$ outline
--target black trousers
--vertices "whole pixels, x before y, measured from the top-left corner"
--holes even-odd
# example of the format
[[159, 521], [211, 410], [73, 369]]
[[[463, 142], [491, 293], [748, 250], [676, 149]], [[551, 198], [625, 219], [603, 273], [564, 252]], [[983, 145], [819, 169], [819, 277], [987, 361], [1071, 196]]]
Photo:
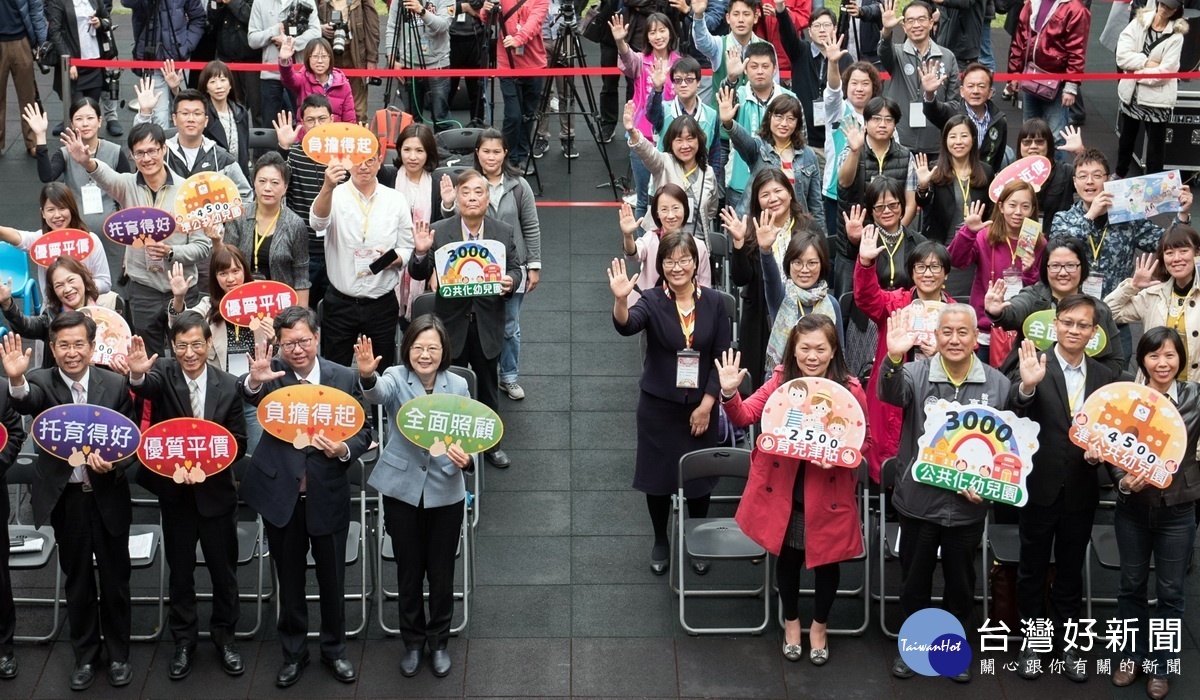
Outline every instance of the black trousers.
[[13, 653], [13, 639], [15, 634], [16, 618], [15, 604], [13, 598], [11, 579], [8, 563], [10, 548], [8, 532], [8, 525], [7, 520], [3, 523], [3, 532], [0, 532], [0, 657], [8, 656]]
[[[782, 613], [785, 620], [799, 620], [798, 604], [801, 573], [804, 565], [805, 557], [804, 551], [783, 545], [776, 562], [776, 576]], [[840, 563], [835, 562], [818, 566], [813, 569], [815, 574], [813, 620], [817, 624], [825, 624], [835, 599], [840, 580]]]
[[900, 600], [902, 614], [905, 619], [913, 613], [931, 606], [933, 573], [938, 563], [937, 548], [941, 547], [941, 563], [944, 579], [943, 608], [957, 617], [966, 629], [971, 630], [975, 604], [974, 596], [977, 574], [974, 558], [984, 530], [984, 521], [963, 526], [947, 527], [930, 521], [910, 518], [898, 513], [901, 536], [899, 552], [903, 579]]
[[321, 334], [322, 342], [322, 354], [326, 359], [350, 367], [354, 353], [353, 347], [360, 334], [371, 338], [374, 352], [382, 358], [381, 368], [394, 366], [396, 359], [396, 333], [399, 317], [399, 304], [395, 294], [390, 291], [376, 299], [348, 297], [330, 285], [324, 299]]
[[[1016, 589], [1018, 613], [1022, 619], [1048, 618], [1053, 621], [1055, 638], [1061, 644], [1064, 622], [1080, 618], [1084, 592], [1083, 573], [1096, 507], [1094, 502], [1089, 509], [1069, 513], [1065, 507], [1065, 489], [1061, 489], [1053, 505], [1040, 506], [1030, 502], [1019, 510], [1020, 559], [1018, 564]], [[1046, 601], [1046, 580], [1052, 554], [1055, 562], [1055, 576], [1049, 595], [1049, 606]]]
[[337, 659], [345, 657], [345, 612], [344, 608], [345, 554], [348, 528], [326, 535], [309, 535], [307, 527], [306, 505], [302, 494], [291, 519], [283, 528], [264, 523], [279, 586], [280, 608], [277, 626], [285, 664], [298, 662], [307, 655], [308, 609], [306, 598], [307, 555], [311, 545], [320, 597], [321, 626], [319, 641], [322, 658]]
[[[414, 506], [384, 495], [385, 526], [392, 539], [397, 571], [401, 636], [407, 650], [420, 650], [427, 643], [431, 650], [446, 649], [453, 613], [453, 587], [456, 549], [463, 521], [464, 501], [441, 507]], [[423, 590], [426, 578], [429, 586], [429, 611], [426, 617]]]
[[[59, 548], [60, 564], [64, 574], [70, 636], [76, 665], [91, 664], [100, 666], [101, 634], [109, 663], [128, 661], [131, 624], [130, 581], [131, 569], [128, 545], [129, 530], [125, 527], [121, 532], [111, 533], [105, 528], [93, 492], [84, 492], [81, 484], [68, 484], [51, 513], [51, 522]], [[97, 572], [100, 586], [97, 590]]]
[[[475, 372], [477, 379], [477, 397], [479, 401], [498, 413], [499, 409], [498, 367], [499, 363], [499, 354], [489, 359], [484, 352], [478, 330], [479, 320], [476, 318], [469, 323], [466, 341], [463, 348], [453, 359], [452, 363], [462, 367], [469, 367]], [[377, 348], [375, 354], [380, 354]]]
[[213, 642], [219, 647], [233, 643], [240, 610], [236, 570], [238, 553], [236, 508], [225, 515], [207, 518], [198, 513], [193, 492], [188, 491], [182, 501], [171, 503], [162, 508], [162, 524], [166, 559], [170, 567], [169, 586], [170, 597], [169, 628], [177, 645], [195, 646], [198, 636], [198, 617], [194, 574], [196, 566], [196, 546], [199, 541], [212, 582], [213, 594], [210, 628]]
[[1165, 156], [1166, 124], [1145, 122], [1131, 118], [1121, 111], [1118, 116], [1118, 128], [1120, 132], [1118, 146], [1118, 155], [1114, 173], [1123, 178], [1129, 174], [1135, 150], [1135, 142], [1141, 127], [1145, 127], [1145, 159], [1143, 172], [1147, 174], [1162, 172]]
[[[449, 68], [465, 68], [470, 69], [486, 67], [482, 50], [483, 36], [461, 36], [451, 34], [450, 41]], [[463, 78], [468, 96], [469, 119], [486, 121], [484, 97], [482, 87], [482, 80], [478, 78]], [[448, 100], [452, 106], [459, 85], [460, 78], [451, 77]]]
[[[602, 136], [610, 134], [621, 124], [620, 110], [623, 103], [619, 96], [619, 84], [621, 75], [604, 75], [602, 79], [599, 97], [599, 128]], [[600, 67], [618, 67], [618, 54], [615, 45], [610, 46], [606, 43], [600, 43]], [[632, 98], [632, 84], [627, 79], [626, 101]]]

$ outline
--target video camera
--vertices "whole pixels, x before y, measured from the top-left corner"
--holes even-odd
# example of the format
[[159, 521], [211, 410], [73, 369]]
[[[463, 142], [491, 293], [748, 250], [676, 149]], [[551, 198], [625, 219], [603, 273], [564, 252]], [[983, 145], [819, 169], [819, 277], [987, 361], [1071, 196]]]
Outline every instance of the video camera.
[[560, 20], [562, 28], [573, 29], [578, 26], [578, 17], [576, 8], [573, 0], [564, 0], [560, 5]]
[[300, 0], [296, 0], [285, 12], [281, 19], [284, 31], [284, 35], [295, 38], [307, 30], [311, 14], [314, 10], [313, 6], [306, 4]]
[[333, 10], [330, 16], [330, 24], [333, 30], [332, 48], [335, 55], [340, 56], [345, 52], [346, 46], [349, 39], [349, 27], [341, 11]]

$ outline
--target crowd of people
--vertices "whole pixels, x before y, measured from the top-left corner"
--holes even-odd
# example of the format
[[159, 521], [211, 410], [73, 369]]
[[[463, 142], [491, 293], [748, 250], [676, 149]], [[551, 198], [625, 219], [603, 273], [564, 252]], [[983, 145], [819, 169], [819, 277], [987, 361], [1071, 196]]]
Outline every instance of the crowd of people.
[[[829, 7], [807, 0], [601, 0], [587, 5], [585, 34], [599, 35], [601, 61], [624, 74], [603, 77], [598, 118], [602, 143], [624, 136], [633, 184], [617, 218], [623, 255], [608, 268], [615, 331], [643, 338], [633, 487], [645, 494], [654, 538], [649, 567], [660, 576], [671, 568], [668, 528], [679, 457], [752, 431], [773, 392], [791, 380], [822, 377], [848, 388], [868, 418], [862, 465], [873, 488], [892, 485], [887, 515], [900, 521], [903, 618], [930, 606], [935, 565], [945, 576], [944, 607], [975, 631], [976, 553], [990, 510], [1019, 524], [1018, 601], [1022, 618], [1050, 618], [1059, 632], [1054, 651], [1074, 681], [1088, 679], [1078, 652], [1062, 643], [1061, 626], [1080, 616], [1084, 557], [1099, 498], [1098, 469], [1116, 491], [1115, 528], [1123, 562], [1117, 607], [1121, 618], [1181, 618], [1199, 501], [1200, 323], [1191, 191], [1184, 186], [1167, 229], [1147, 219], [1111, 222], [1108, 182], [1129, 176], [1137, 130], [1146, 126], [1144, 173], [1163, 169], [1163, 129], [1177, 96], [1176, 79], [1121, 80], [1117, 163], [1082, 141], [1080, 80], [1010, 80], [1002, 93], [1022, 100], [1024, 121], [1010, 130], [996, 101], [990, 20], [1000, 3], [869, 0]], [[249, 465], [192, 485], [135, 470], [163, 505], [163, 543], [170, 572], [171, 679], [186, 678], [195, 662], [200, 628], [193, 577], [198, 544], [212, 577], [211, 639], [226, 674], [245, 671], [237, 645], [236, 516], [240, 500], [262, 515], [279, 584], [280, 687], [295, 685], [309, 661], [305, 574], [310, 548], [321, 598], [320, 658], [337, 680], [354, 683], [357, 671], [346, 656], [343, 596], [352, 463], [378, 439], [371, 420], [342, 442], [317, 436], [302, 450], [262, 430], [255, 406], [273, 390], [307, 383], [335, 387], [392, 416], [407, 400], [432, 393], [469, 394], [451, 364], [472, 368], [478, 400], [498, 412], [501, 394], [520, 401], [521, 304], [541, 281], [541, 226], [525, 167], [548, 152], [548, 130], [534, 131], [542, 78], [501, 77], [502, 128], [489, 128], [480, 80], [465, 78], [471, 127], [479, 128], [467, 171], [439, 178], [439, 132], [451, 127], [456, 67], [544, 68], [560, 14], [549, 0], [395, 0], [384, 18], [363, 0], [121, 0], [133, 13], [134, 57], [162, 66], [139, 75], [127, 138], [115, 108], [109, 70], [72, 67], [54, 83], [70, 106], [67, 121], [52, 128], [33, 87], [33, 47], [81, 59], [113, 58], [110, 9], [97, 0], [21, 0], [0, 4], [0, 61], [16, 82], [26, 146], [42, 180], [40, 232], [0, 226], [0, 241], [27, 251], [40, 234], [68, 227], [90, 232], [95, 252], [82, 261], [64, 256], [38, 272], [43, 309], [30, 315], [0, 283], [6, 391], [0, 393], [0, 418], [9, 433], [0, 466], [11, 466], [27, 432], [21, 417], [72, 402], [104, 405], [143, 425], [192, 416], [226, 425]], [[111, 462], [94, 453], [70, 470], [39, 447], [32, 497], [35, 525], [51, 524], [60, 546], [74, 663], [69, 686], [85, 690], [103, 670], [114, 687], [130, 683], [130, 459]], [[436, 455], [393, 432], [384, 441], [367, 483], [382, 495], [383, 525], [395, 540], [404, 674], [449, 674], [455, 547], [465, 506], [465, 474], [477, 463], [456, 444]], [[817, 666], [831, 658], [827, 625], [844, 562], [862, 555], [857, 471], [754, 451], [737, 523], [775, 558], [787, 660], [804, 658], [798, 596], [802, 568], [817, 576], [807, 656]], [[927, 405], [938, 399], [1010, 409], [1042, 425], [1028, 505], [1003, 512], [970, 489], [957, 493], [918, 483], [911, 474]], [[1103, 385], [1133, 378], [1170, 398], [1184, 415], [1188, 452], [1169, 488], [1160, 489], [1069, 442], [1070, 415]], [[303, 133], [327, 123], [368, 121], [370, 83], [343, 70], [378, 66], [447, 69], [447, 77], [400, 79], [396, 94], [415, 121], [399, 132], [391, 165], [385, 151], [353, 166], [316, 163], [300, 145]], [[98, 235], [106, 215], [126, 208], [169, 206], [187, 176], [208, 171], [229, 176], [247, 207], [238, 220], [130, 248]], [[1092, 17], [1082, 0], [1036, 0], [1009, 7], [1011, 73], [1084, 72]], [[436, 298], [432, 315], [413, 307], [435, 276], [432, 252], [452, 242], [494, 240], [508, 251], [499, 296]], [[1180, 0], [1137, 3], [1114, 49], [1121, 69], [1146, 73], [1178, 71], [1186, 25]], [[252, 331], [224, 320], [222, 297], [253, 279], [285, 283], [299, 302]], [[97, 327], [82, 307], [105, 306], [128, 317], [133, 334], [129, 355], [93, 366]], [[1144, 674], [1151, 698], [1168, 694], [1170, 654], [1138, 647], [1111, 682], [1122, 687]], [[0, 679], [17, 675], [7, 549], [0, 557]], [[1008, 164], [1030, 155], [1047, 158], [1044, 183], [994, 180]], [[1058, 341], [1041, 352], [1023, 335], [1026, 318], [1051, 310]], [[909, 332], [905, 311], [914, 301], [944, 304], [926, 338]], [[684, 484], [689, 516], [706, 516], [715, 480]], [[560, 83], [562, 156], [577, 158], [574, 128]], [[1025, 679], [1042, 674], [1042, 656], [1024, 647], [1016, 660]], [[273, 127], [278, 148], [255, 153], [249, 128]], [[1158, 605], [1150, 612], [1145, 581], [1153, 553]], [[263, 73], [231, 71], [226, 61], [269, 64]], [[511, 465], [499, 444], [484, 455], [495, 469]], [[713, 564], [697, 558], [677, 563], [705, 576]], [[202, 71], [176, 71], [176, 62], [211, 59]], [[1108, 342], [1094, 357], [1084, 349], [1101, 331]], [[891, 670], [900, 679], [915, 674], [899, 655]], [[45, 342], [39, 368], [30, 341]], [[1041, 231], [1022, 243], [1030, 221]]]

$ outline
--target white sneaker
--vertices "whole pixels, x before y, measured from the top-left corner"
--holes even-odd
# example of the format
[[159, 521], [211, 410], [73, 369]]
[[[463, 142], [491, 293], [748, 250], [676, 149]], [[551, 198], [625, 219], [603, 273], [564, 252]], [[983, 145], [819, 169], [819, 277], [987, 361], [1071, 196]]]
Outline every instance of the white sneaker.
[[518, 383], [514, 382], [509, 383], [501, 382], [499, 385], [499, 389], [505, 393], [511, 400], [518, 401], [524, 399], [526, 395], [524, 390]]

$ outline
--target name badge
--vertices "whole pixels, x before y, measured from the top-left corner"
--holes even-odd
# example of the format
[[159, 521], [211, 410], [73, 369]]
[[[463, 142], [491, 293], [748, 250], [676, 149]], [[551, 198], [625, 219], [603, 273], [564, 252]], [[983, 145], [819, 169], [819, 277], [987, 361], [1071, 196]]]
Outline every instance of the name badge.
[[235, 376], [239, 377], [249, 372], [249, 355], [246, 353], [236, 352], [234, 353], [229, 353], [227, 357], [227, 372]]
[[1003, 277], [1006, 287], [1004, 301], [1009, 301], [1019, 293], [1023, 287], [1023, 283], [1020, 270], [1010, 267], [1004, 273]]
[[812, 126], [820, 127], [826, 125], [825, 105], [823, 100], [817, 100], [813, 102], [813, 121]]
[[1091, 274], [1086, 281], [1081, 284], [1081, 292], [1096, 299], [1102, 299], [1102, 295], [1105, 276], [1098, 274]]
[[676, 374], [677, 388], [694, 389], [699, 387], [700, 354], [696, 351], [691, 349], [684, 349], [677, 352], [677, 369]]
[[924, 102], [911, 102], [909, 110], [909, 127], [916, 129], [925, 127], [927, 123], [924, 113]]
[[379, 257], [378, 253], [373, 249], [358, 249], [353, 251], [354, 261], [354, 273], [357, 278], [367, 278], [373, 276], [370, 268], [371, 264]]
[[82, 211], [83, 215], [94, 215], [103, 213], [104, 208], [101, 190], [97, 184], [90, 181], [81, 187]]

